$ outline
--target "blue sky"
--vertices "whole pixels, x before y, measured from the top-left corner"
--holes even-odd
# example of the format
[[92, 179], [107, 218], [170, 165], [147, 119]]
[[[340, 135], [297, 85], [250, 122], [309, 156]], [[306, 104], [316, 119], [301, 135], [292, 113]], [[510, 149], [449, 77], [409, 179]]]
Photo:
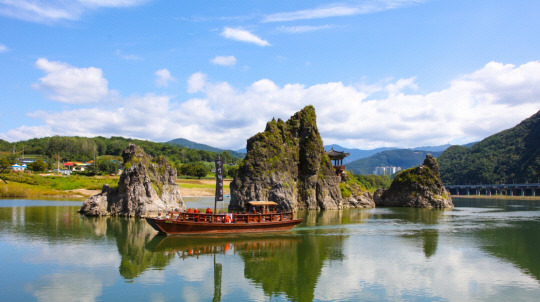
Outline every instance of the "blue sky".
[[319, 128], [325, 144], [336, 143], [349, 148], [404, 147], [469, 143], [511, 127], [540, 110], [540, 1], [427, 0], [299, 1], [232, 1], [92, 0], [65, 1], [0, 0], [0, 138], [11, 142], [54, 135], [120, 136], [159, 141], [184, 138], [218, 147], [236, 149], [244, 148], [246, 139], [263, 130], [266, 122], [274, 117], [286, 119], [309, 103], [316, 108]]

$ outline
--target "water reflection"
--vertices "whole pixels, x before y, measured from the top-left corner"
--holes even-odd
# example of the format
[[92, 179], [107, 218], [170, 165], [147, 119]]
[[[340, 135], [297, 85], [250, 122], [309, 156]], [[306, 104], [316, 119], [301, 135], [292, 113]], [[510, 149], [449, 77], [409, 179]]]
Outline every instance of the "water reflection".
[[[334, 260], [342, 260], [344, 257], [342, 252], [343, 244], [347, 236], [334, 234], [330, 236], [314, 236], [306, 234], [297, 234], [290, 232], [282, 233], [238, 235], [202, 236], [169, 236], [157, 235], [147, 243], [146, 248], [156, 253], [176, 254], [179, 258], [198, 257], [205, 255], [225, 254], [229, 252], [239, 256], [244, 261], [244, 277], [261, 286], [266, 296], [269, 297], [284, 294], [293, 301], [312, 301], [314, 297], [314, 290], [325, 261]], [[221, 282], [220, 276], [222, 267], [214, 262], [214, 297], [220, 292]]]
[[536, 255], [540, 249], [540, 203], [487, 202], [488, 208], [481, 208], [467, 200], [462, 208], [457, 201], [454, 211], [397, 208], [355, 209], [340, 211], [302, 212], [305, 221], [291, 232], [216, 236], [160, 236], [143, 220], [108, 217], [88, 218], [76, 214], [78, 207], [68, 205], [0, 207], [0, 248], [3, 271], [0, 275], [0, 291], [9, 298], [48, 300], [100, 300], [135, 299], [228, 301], [247, 300], [281, 300], [300, 301], [323, 300], [467, 300], [506, 299], [517, 296], [525, 300], [540, 294], [540, 261]]
[[415, 230], [402, 236], [416, 243], [421, 243], [424, 254], [427, 259], [434, 255], [437, 251], [439, 236], [439, 231], [436, 226], [440, 223], [444, 213], [449, 210], [431, 209], [401, 208], [392, 208], [393, 216], [394, 217], [409, 223], [417, 224], [421, 224], [420, 230]]

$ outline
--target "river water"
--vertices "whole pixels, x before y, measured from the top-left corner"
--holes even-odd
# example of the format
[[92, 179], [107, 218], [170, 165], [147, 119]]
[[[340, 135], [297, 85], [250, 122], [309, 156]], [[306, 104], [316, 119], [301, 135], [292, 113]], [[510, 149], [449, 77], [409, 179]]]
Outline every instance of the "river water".
[[[291, 231], [268, 234], [206, 236], [159, 236], [144, 220], [117, 218], [87, 218], [76, 213], [82, 202], [14, 200], [0, 200], [0, 301], [413, 301], [538, 301], [540, 294], [540, 201], [477, 200], [455, 199], [456, 208], [449, 211], [401, 208], [352, 209], [342, 211], [306, 212], [298, 213], [305, 221]], [[205, 207], [212, 204], [212, 198], [189, 201], [188, 207]]]

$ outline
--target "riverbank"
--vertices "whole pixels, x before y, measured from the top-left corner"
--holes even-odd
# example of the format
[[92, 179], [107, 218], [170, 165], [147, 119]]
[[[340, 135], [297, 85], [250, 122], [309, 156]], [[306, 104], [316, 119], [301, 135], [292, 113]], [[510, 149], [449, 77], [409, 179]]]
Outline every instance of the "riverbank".
[[[107, 184], [114, 188], [118, 182], [119, 176], [72, 176], [42, 175], [25, 173], [19, 174], [11, 174], [7, 177], [8, 185], [0, 181], [0, 198], [17, 198], [40, 199], [48, 199], [55, 198], [73, 200], [84, 200], [93, 195], [100, 193], [102, 186]], [[177, 183], [180, 187], [181, 193], [183, 197], [209, 197], [215, 195], [215, 188], [216, 182], [214, 178], [198, 179], [190, 179], [183, 178], [177, 179]], [[224, 179], [224, 195], [229, 195], [230, 191], [229, 186], [231, 179]]]
[[458, 199], [462, 198], [467, 199], [497, 199], [518, 200], [540, 200], [540, 196], [518, 196], [498, 195], [490, 195], [492, 196], [484, 195], [452, 195], [450, 196], [454, 199]]

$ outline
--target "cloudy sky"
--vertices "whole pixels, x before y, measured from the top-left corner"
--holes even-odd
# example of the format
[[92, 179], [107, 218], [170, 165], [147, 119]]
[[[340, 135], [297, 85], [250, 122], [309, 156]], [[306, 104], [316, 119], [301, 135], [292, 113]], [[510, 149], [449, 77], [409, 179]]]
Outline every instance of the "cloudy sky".
[[540, 110], [540, 1], [434, 0], [252, 1], [78, 0], [0, 0], [0, 138], [11, 142], [54, 135], [103, 136], [121, 136], [161, 142], [180, 137], [222, 148], [244, 149], [246, 139], [263, 130], [266, 122], [274, 117], [286, 119], [310, 103], [316, 107], [319, 128], [325, 144], [336, 143], [349, 148], [410, 147], [474, 142], [513, 126]]

